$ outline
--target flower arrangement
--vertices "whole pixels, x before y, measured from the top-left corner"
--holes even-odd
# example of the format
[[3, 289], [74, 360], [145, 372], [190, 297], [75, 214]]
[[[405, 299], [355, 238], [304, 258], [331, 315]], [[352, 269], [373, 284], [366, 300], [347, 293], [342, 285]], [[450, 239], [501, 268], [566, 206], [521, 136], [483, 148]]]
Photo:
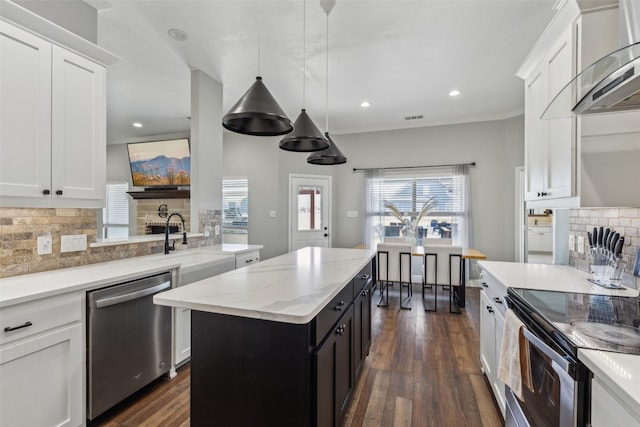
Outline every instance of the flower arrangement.
[[421, 221], [422, 217], [434, 208], [436, 204], [436, 199], [432, 196], [424, 203], [420, 211], [419, 211], [415, 221], [412, 221], [410, 216], [404, 216], [394, 203], [384, 200], [384, 206], [390, 210], [393, 214], [404, 226], [402, 231], [404, 236], [408, 236], [411, 232], [411, 234], [415, 235], [415, 230], [416, 226]]

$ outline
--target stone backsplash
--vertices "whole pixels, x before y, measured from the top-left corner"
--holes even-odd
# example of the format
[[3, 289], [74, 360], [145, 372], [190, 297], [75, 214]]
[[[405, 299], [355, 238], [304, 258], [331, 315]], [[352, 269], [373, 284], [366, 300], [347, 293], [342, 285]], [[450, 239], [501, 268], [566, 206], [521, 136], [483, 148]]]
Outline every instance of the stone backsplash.
[[626, 262], [626, 266], [622, 281], [623, 285], [638, 289], [640, 285], [640, 278], [633, 276], [632, 272], [640, 244], [640, 208], [604, 208], [600, 209], [571, 209], [569, 219], [570, 229], [569, 233], [578, 236], [584, 236], [585, 246], [583, 254], [576, 251], [570, 251], [569, 264], [582, 271], [589, 271], [589, 266], [586, 254], [588, 250], [587, 232], [592, 231], [594, 227], [610, 228], [625, 237], [625, 243], [622, 254]]
[[[0, 208], [0, 277], [6, 277], [84, 265], [158, 253], [163, 252], [163, 241], [128, 243], [109, 246], [93, 247], [88, 246], [96, 242], [97, 224], [97, 216], [101, 209], [58, 209], [26, 208]], [[83, 251], [60, 253], [61, 236], [70, 234], [87, 234], [87, 250]], [[214, 237], [212, 232], [210, 237], [190, 237], [188, 245], [176, 245], [177, 249], [193, 248], [221, 243], [221, 234]], [[37, 255], [37, 237], [51, 234], [52, 242], [52, 253], [47, 255]], [[222, 218], [220, 211], [205, 211], [199, 216], [207, 218], [209, 224], [221, 224]]]

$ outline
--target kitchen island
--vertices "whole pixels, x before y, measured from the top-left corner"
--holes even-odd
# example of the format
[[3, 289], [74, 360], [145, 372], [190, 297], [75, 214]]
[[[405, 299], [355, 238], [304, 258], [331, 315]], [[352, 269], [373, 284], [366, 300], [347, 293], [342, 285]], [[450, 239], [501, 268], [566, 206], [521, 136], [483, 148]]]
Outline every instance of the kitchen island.
[[215, 424], [241, 426], [267, 425], [290, 426], [326, 426], [341, 425], [361, 366], [368, 352], [371, 336], [371, 299], [375, 252], [367, 249], [305, 248], [154, 296], [155, 304], [192, 309], [191, 414], [191, 424], [195, 426]]

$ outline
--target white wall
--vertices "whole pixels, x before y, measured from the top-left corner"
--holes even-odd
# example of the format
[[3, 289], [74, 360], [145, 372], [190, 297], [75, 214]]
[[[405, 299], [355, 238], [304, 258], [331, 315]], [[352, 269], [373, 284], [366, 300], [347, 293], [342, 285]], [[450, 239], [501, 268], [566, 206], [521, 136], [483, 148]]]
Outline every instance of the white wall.
[[[338, 135], [334, 139], [348, 159], [348, 164], [337, 166], [315, 166], [306, 164], [307, 154], [286, 152], [278, 148], [279, 138], [254, 137], [224, 133], [224, 176], [247, 176], [249, 181], [249, 243], [264, 244], [263, 258], [269, 258], [287, 252], [288, 177], [290, 173], [333, 175], [334, 210], [332, 241], [335, 247], [351, 247], [363, 242], [362, 225], [364, 178], [363, 172], [353, 172], [353, 168], [405, 166], [477, 162], [477, 167], [471, 169], [472, 191], [473, 231], [474, 246], [487, 254], [491, 260], [514, 261], [514, 168], [524, 163], [523, 118], [519, 116], [508, 120], [393, 131]], [[347, 218], [346, 212], [353, 209], [360, 213], [359, 218]], [[276, 210], [277, 218], [269, 218], [269, 210]]]
[[[334, 247], [351, 247], [363, 242], [362, 227], [364, 172], [353, 172], [353, 168], [431, 165], [476, 162], [478, 166], [471, 168], [472, 194], [473, 235], [474, 246], [486, 254], [492, 260], [515, 261], [514, 247], [515, 231], [514, 205], [515, 186], [513, 169], [524, 163], [524, 132], [523, 117], [519, 116], [508, 120], [346, 135], [337, 135], [333, 138], [348, 159], [348, 164], [336, 166], [315, 166], [306, 163], [307, 154], [286, 152], [278, 148], [279, 137], [254, 137], [224, 132], [223, 176], [247, 176], [249, 183], [249, 243], [265, 245], [262, 254], [263, 260], [288, 252], [288, 178], [291, 173], [333, 176], [333, 202], [334, 209], [332, 241]], [[108, 146], [108, 179], [120, 178], [125, 172], [129, 176], [126, 146]], [[346, 213], [351, 210], [359, 211], [359, 218], [347, 218]], [[268, 216], [271, 210], [276, 210], [276, 218]]]

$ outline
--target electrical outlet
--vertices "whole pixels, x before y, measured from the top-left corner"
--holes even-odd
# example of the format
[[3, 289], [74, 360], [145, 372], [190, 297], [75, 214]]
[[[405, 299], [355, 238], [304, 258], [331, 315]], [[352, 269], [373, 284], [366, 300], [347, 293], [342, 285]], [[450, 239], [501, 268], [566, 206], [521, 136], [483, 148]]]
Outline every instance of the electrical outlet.
[[215, 236], [218, 236], [220, 233], [220, 225], [216, 224], [214, 227], [214, 232]]
[[42, 236], [38, 236], [37, 241], [37, 251], [38, 255], [42, 255], [51, 254], [52, 252], [52, 238], [50, 233]]
[[583, 252], [584, 254], [584, 247], [585, 243], [584, 236], [577, 236], [577, 239], [578, 253], [582, 254]]
[[575, 235], [571, 235], [573, 234], [569, 235], [568, 246], [569, 244], [569, 251], [575, 251]]
[[61, 253], [69, 252], [82, 251], [87, 250], [87, 234], [79, 234], [77, 235], [61, 235]]

